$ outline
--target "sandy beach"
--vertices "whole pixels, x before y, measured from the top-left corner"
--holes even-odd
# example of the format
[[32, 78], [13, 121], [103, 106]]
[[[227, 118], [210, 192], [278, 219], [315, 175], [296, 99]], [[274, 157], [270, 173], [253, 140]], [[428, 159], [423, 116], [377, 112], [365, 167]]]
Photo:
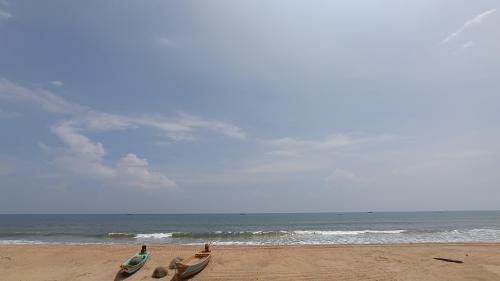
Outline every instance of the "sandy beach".
[[[191, 280], [420, 280], [435, 281], [452, 280], [500, 280], [500, 244], [396, 244], [392, 245], [281, 246], [215, 246], [213, 250], [213, 259], [204, 271]], [[139, 247], [133, 245], [0, 245], [0, 281], [31, 281], [36, 280], [47, 281], [80, 280], [155, 280], [150, 276], [157, 265], [168, 266], [171, 259], [177, 256], [186, 257], [201, 248], [196, 246], [149, 246], [153, 256], [140, 271], [126, 278], [117, 274], [120, 262]], [[436, 257], [462, 260], [462, 264], [439, 261]], [[173, 280], [174, 271], [169, 271], [168, 276], [160, 280]]]

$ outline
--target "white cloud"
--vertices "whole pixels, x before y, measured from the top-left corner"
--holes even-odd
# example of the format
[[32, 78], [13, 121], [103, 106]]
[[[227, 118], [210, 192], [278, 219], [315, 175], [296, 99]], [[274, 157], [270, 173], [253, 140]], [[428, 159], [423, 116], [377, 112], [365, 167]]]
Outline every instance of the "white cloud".
[[305, 140], [289, 137], [274, 139], [267, 142], [278, 149], [269, 152], [274, 155], [296, 155], [307, 151], [324, 149], [340, 147], [350, 145], [356, 142], [352, 137], [342, 134], [336, 134], [320, 140]]
[[71, 103], [49, 91], [42, 89], [30, 89], [19, 85], [5, 79], [0, 79], [0, 98], [13, 101], [30, 103], [44, 110], [52, 113], [67, 114], [78, 114], [90, 110], [87, 108], [77, 104]]
[[0, 20], [5, 20], [9, 19], [13, 17], [12, 14], [11, 14], [8, 12], [4, 10], [0, 9]]
[[[85, 106], [70, 102], [50, 91], [42, 89], [32, 89], [21, 86], [5, 79], [0, 79], [0, 99], [31, 104], [47, 112], [64, 115], [66, 120], [58, 123], [52, 127], [52, 132], [65, 144], [65, 148], [59, 149], [56, 158], [56, 162], [63, 169], [101, 181], [104, 185], [113, 185], [132, 186], [142, 188], [176, 188], [176, 183], [161, 173], [152, 172], [146, 159], [140, 158], [133, 153], [129, 153], [114, 165], [105, 161], [106, 151], [102, 143], [92, 141], [84, 133], [89, 131], [98, 132], [133, 129], [140, 127], [146, 127], [158, 130], [164, 134], [167, 138], [173, 141], [193, 141], [197, 131], [204, 130], [212, 131], [233, 138], [246, 138], [244, 133], [238, 126], [215, 120], [210, 120], [184, 113], [178, 113], [175, 118], [167, 118], [160, 116], [146, 116], [134, 117], [97, 111]], [[46, 150], [46, 145], [42, 149]]]
[[263, 176], [272, 175], [281, 177], [285, 174], [291, 175], [301, 173], [306, 173], [310, 174], [330, 172], [332, 168], [338, 164], [337, 161], [345, 154], [351, 154], [358, 149], [366, 146], [398, 141], [404, 139], [399, 136], [387, 134], [370, 135], [362, 134], [333, 134], [327, 137], [319, 139], [303, 139], [287, 137], [263, 141], [274, 149], [267, 153], [268, 158], [252, 164], [242, 170], [242, 174]]
[[243, 173], [250, 174], [283, 174], [303, 172], [311, 170], [317, 168], [314, 163], [299, 161], [292, 161], [274, 160], [263, 163], [257, 164], [248, 168], [243, 171]]
[[159, 130], [163, 132], [165, 137], [173, 141], [179, 142], [184, 141], [192, 141], [196, 139], [195, 134], [197, 130], [206, 130], [215, 132], [232, 138], [241, 139], [245, 139], [245, 133], [237, 126], [220, 121], [204, 119], [196, 116], [184, 113], [178, 113], [175, 118], [167, 118], [159, 116], [146, 116], [134, 117], [93, 111], [89, 111], [83, 116], [79, 117], [78, 121], [80, 126], [86, 130], [103, 131], [131, 129], [141, 127], [147, 127]]
[[214, 120], [209, 120], [203, 119], [199, 117], [183, 113], [180, 113], [178, 119], [178, 123], [191, 128], [202, 128], [216, 132], [220, 133], [229, 137], [243, 139], [246, 137], [245, 133], [238, 127], [234, 125]]
[[78, 133], [76, 129], [72, 127], [72, 122], [64, 122], [54, 127], [53, 126], [53, 131], [60, 137], [63, 142], [76, 152], [87, 155], [94, 155], [96, 159], [100, 159], [106, 153], [101, 143], [93, 143], [86, 137]]
[[465, 49], [470, 48], [475, 46], [475, 43], [471, 41], [467, 41], [469, 42], [464, 43], [462, 47]]
[[50, 82], [50, 83], [55, 86], [58, 86], [59, 87], [64, 85], [64, 82], [63, 81], [55, 80], [53, 81]]
[[176, 47], [177, 47], [177, 43], [175, 41], [165, 37], [157, 37], [157, 40], [162, 46], [171, 48]]
[[106, 151], [101, 143], [95, 143], [72, 127], [71, 122], [64, 122], [53, 127], [52, 130], [68, 148], [58, 155], [57, 160], [61, 166], [78, 174], [84, 174], [99, 179], [112, 179], [116, 174], [113, 168], [103, 164], [103, 158], [106, 154]]
[[50, 148], [48, 145], [42, 142], [38, 142], [38, 145], [39, 147], [42, 151], [47, 153], [50, 152], [51, 149]]
[[271, 155], [280, 155], [284, 156], [301, 154], [307, 152], [323, 150], [328, 150], [351, 146], [358, 144], [366, 143], [390, 141], [400, 139], [397, 136], [388, 134], [381, 134], [372, 136], [360, 135], [337, 134], [333, 134], [325, 138], [314, 140], [304, 140], [296, 138], [288, 137], [270, 140], [266, 142], [277, 149], [270, 152]]
[[471, 19], [467, 20], [459, 29], [449, 35], [440, 42], [440, 45], [443, 45], [447, 43], [458, 36], [463, 32], [469, 28], [473, 26], [481, 24], [483, 20], [485, 20], [487, 17], [496, 12], [496, 9], [491, 9], [480, 14]]
[[138, 127], [134, 123], [134, 118], [121, 115], [105, 113], [103, 112], [89, 111], [84, 114], [77, 117], [75, 121], [79, 127], [86, 130], [95, 131], [110, 131], [132, 129]]
[[121, 183], [136, 186], [146, 189], [151, 188], [174, 188], [177, 186], [176, 183], [160, 173], [154, 173], [149, 170], [149, 164], [146, 159], [142, 159], [138, 157], [133, 153], [129, 153], [119, 161], [116, 170]]
[[148, 127], [162, 131], [166, 137], [174, 141], [191, 141], [195, 139], [195, 133], [200, 130], [207, 130], [219, 133], [232, 138], [245, 138], [245, 134], [238, 126], [215, 120], [210, 120], [184, 113], [178, 113], [175, 118], [167, 118], [160, 116], [129, 116], [96, 111], [84, 106], [74, 103], [69, 102], [50, 91], [42, 89], [32, 89], [21, 86], [5, 79], [0, 79], [0, 98], [13, 101], [30, 103], [48, 112], [68, 115], [72, 117], [72, 126], [81, 130], [103, 131], [133, 129], [139, 127]]
[[56, 162], [60, 167], [77, 175], [83, 175], [102, 182], [104, 185], [116, 187], [122, 186], [147, 189], [158, 188], [163, 188], [170, 189], [176, 187], [176, 183], [163, 174], [158, 173], [154, 173], [149, 170], [149, 164], [146, 159], [141, 159], [131, 152], [122, 158], [115, 165], [105, 164], [104, 157], [107, 152], [102, 144], [98, 142], [94, 142], [73, 127], [71, 122], [62, 122], [52, 128], [53, 132], [57, 135], [66, 146], [66, 148], [59, 151], [56, 157]]

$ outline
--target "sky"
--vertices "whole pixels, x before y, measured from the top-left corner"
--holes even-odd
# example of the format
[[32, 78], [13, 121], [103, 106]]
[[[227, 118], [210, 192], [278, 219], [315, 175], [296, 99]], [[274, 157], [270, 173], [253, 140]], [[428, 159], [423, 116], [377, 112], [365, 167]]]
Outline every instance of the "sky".
[[498, 1], [432, 0], [406, 1], [386, 0], [364, 1], [230, 1], [70, 1], [0, 0], [0, 213], [189, 213], [472, 210], [500, 210], [500, 8]]

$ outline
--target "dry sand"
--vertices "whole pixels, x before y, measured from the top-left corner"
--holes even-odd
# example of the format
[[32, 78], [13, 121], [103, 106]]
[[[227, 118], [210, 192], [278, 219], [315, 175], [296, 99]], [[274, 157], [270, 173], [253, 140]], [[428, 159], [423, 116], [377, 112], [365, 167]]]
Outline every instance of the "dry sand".
[[[324, 246], [218, 246], [213, 248], [213, 257], [206, 269], [191, 280], [288, 280], [416, 280], [421, 281], [500, 280], [500, 244], [412, 244], [410, 245], [346, 245]], [[167, 266], [174, 256], [189, 256], [202, 246], [150, 246], [151, 258], [143, 268], [135, 274], [126, 278], [117, 274], [121, 261], [140, 248], [136, 245], [0, 245], [0, 280], [11, 281], [100, 280], [156, 280], [150, 276], [157, 265]], [[435, 260], [434, 257], [441, 257], [462, 260], [462, 264], [452, 263]], [[172, 280], [175, 271], [169, 271], [168, 276], [159, 280]]]

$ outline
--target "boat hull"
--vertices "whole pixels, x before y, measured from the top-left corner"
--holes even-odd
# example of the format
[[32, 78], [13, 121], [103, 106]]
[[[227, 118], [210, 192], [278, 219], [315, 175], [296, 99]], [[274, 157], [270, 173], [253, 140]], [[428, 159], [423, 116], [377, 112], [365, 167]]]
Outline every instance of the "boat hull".
[[[144, 254], [137, 253], [128, 259], [124, 261], [120, 267], [121, 267], [121, 272], [127, 274], [132, 274], [136, 272], [145, 264], [148, 259], [150, 255], [149, 251], [148, 253]], [[142, 258], [141, 262], [137, 264], [133, 265], [130, 264], [130, 261], [137, 256], [138, 256]]]
[[[208, 264], [210, 260], [211, 256], [210, 254], [204, 254], [206, 255], [202, 258], [198, 258], [198, 262], [197, 262], [193, 264], [186, 264], [183, 262], [177, 262], [176, 265], [177, 270], [177, 274], [179, 278], [184, 279], [192, 276], [202, 271]], [[187, 259], [193, 259], [193, 257], [191, 257]]]

